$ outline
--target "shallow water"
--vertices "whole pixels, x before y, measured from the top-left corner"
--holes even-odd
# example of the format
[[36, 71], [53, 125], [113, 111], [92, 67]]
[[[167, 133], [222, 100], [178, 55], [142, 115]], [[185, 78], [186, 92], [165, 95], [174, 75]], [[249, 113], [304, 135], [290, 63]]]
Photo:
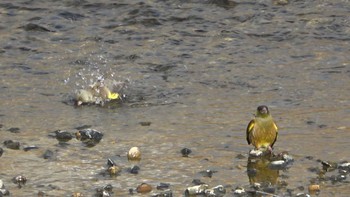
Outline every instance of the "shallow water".
[[[241, 159], [235, 158], [239, 154], [247, 155], [250, 148], [245, 141], [245, 128], [259, 104], [267, 104], [280, 129], [279, 138], [275, 145], [275, 152], [288, 151], [295, 159], [293, 166], [280, 174], [280, 178], [288, 183], [287, 188], [276, 191], [277, 195], [284, 196], [287, 189], [292, 189], [294, 194], [308, 191], [295, 189], [301, 186], [306, 188], [317, 175], [307, 169], [321, 166], [317, 159], [339, 162], [349, 159], [348, 147], [350, 110], [350, 79], [349, 42], [350, 38], [349, 3], [341, 0], [329, 1], [292, 1], [286, 6], [275, 5], [270, 1], [183, 1], [100, 1], [96, 4], [92, 1], [5, 1], [0, 2], [0, 47], [0, 69], [1, 73], [0, 96], [1, 142], [9, 139], [21, 142], [22, 146], [35, 145], [40, 149], [27, 151], [6, 149], [0, 160], [0, 177], [13, 196], [35, 196], [41, 190], [49, 196], [69, 196], [74, 192], [81, 192], [88, 196], [94, 194], [96, 188], [112, 183], [115, 196], [126, 196], [129, 190], [146, 181], [154, 187], [161, 182], [170, 183], [174, 196], [181, 196], [195, 177], [212, 186], [220, 184], [236, 187], [249, 184], [246, 168], [247, 158]], [[124, 103], [108, 107], [86, 106], [76, 108], [68, 103], [75, 90], [86, 87], [100, 77], [126, 82], [124, 93], [128, 96]], [[48, 135], [58, 129], [73, 131], [81, 125], [89, 125], [105, 134], [103, 139], [96, 147], [88, 148], [73, 138], [66, 147], [59, 146], [57, 140]], [[107, 158], [112, 158], [125, 169], [130, 166], [126, 158], [126, 152], [133, 146], [140, 147], [143, 156], [140, 164], [141, 170], [137, 176], [124, 172], [116, 178], [100, 175], [106, 168]], [[346, 196], [350, 191], [346, 183], [333, 184], [326, 182], [321, 184], [321, 196]], [[12, 177], [23, 173], [29, 180], [21, 190], [11, 182]], [[56, 152], [56, 159], [44, 160], [41, 155], [48, 149]], [[208, 169], [218, 170], [212, 178], [202, 177], [199, 172]], [[193, 151], [189, 158], [181, 157], [180, 150], [186, 146]], [[9, 133], [9, 128], [20, 128], [20, 133]], [[151, 126], [140, 126], [143, 121], [151, 121]]]

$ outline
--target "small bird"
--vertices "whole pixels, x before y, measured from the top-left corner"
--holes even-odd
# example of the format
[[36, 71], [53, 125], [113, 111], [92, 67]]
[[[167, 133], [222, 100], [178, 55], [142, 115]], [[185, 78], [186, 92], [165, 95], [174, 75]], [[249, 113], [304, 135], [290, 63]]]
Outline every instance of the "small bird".
[[272, 152], [272, 148], [277, 139], [278, 132], [278, 128], [275, 123], [271, 115], [270, 114], [268, 107], [264, 105], [257, 107], [257, 112], [254, 119], [250, 121], [247, 127], [246, 132], [246, 137], [248, 144], [250, 144], [254, 145], [255, 149], [258, 149], [263, 148], [264, 150], [268, 149], [271, 153]]
[[99, 84], [96, 84], [87, 89], [81, 89], [76, 92], [76, 98], [75, 96], [76, 105], [81, 106], [79, 105], [86, 104], [97, 104], [105, 102], [103, 101], [108, 101], [118, 99], [120, 99], [120, 97], [118, 93], [111, 92], [109, 88], [103, 85]]

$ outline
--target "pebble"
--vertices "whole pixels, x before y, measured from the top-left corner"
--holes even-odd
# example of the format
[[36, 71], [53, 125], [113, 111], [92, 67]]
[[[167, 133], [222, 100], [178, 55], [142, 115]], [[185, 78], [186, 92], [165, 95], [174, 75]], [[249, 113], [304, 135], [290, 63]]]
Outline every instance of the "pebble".
[[0, 189], [0, 196], [10, 196], [10, 192], [6, 189]]
[[18, 150], [20, 149], [20, 143], [15, 141], [10, 140], [6, 140], [5, 142], [4, 140], [4, 144], [7, 148], [11, 149]]
[[119, 174], [121, 171], [121, 167], [120, 167], [116, 165], [112, 166], [111, 166], [107, 169], [107, 173], [108, 172], [110, 176], [114, 176]]
[[210, 170], [207, 170], [199, 172], [203, 177], [207, 177], [212, 178], [212, 175], [218, 171]]
[[310, 185], [308, 188], [310, 194], [312, 195], [318, 193], [320, 190], [320, 186], [318, 185]]
[[146, 183], [143, 183], [137, 187], [136, 190], [138, 193], [148, 193], [152, 191], [152, 186]]
[[94, 196], [99, 197], [108, 197], [112, 196], [113, 192], [112, 189], [113, 191], [113, 186], [110, 184], [107, 185], [101, 188], [97, 188], [96, 191], [96, 195]]
[[56, 139], [60, 142], [58, 143], [65, 143], [69, 141], [73, 138], [73, 136], [70, 132], [63, 130], [57, 130], [55, 131], [55, 135]]
[[140, 167], [136, 165], [133, 165], [132, 167], [128, 169], [128, 172], [132, 174], [138, 174], [138, 173], [140, 169]]
[[156, 189], [157, 187], [157, 190], [164, 190], [169, 188], [170, 186], [170, 184], [166, 183], [159, 183], [161, 184], [157, 185]]
[[76, 138], [76, 139], [81, 141], [89, 147], [92, 147], [99, 143], [103, 136], [103, 135], [104, 134], [99, 131], [92, 129], [83, 129], [85, 130], [80, 130], [75, 134]]
[[272, 169], [281, 169], [285, 168], [285, 167], [287, 163], [288, 162], [286, 162], [283, 160], [276, 160], [278, 161], [274, 161], [270, 162], [269, 167]]
[[50, 150], [46, 150], [43, 155], [42, 157], [45, 159], [53, 159], [55, 156], [54, 152]]
[[157, 193], [151, 195], [151, 197], [173, 197], [172, 191], [170, 190], [167, 190]]
[[181, 151], [182, 156], [185, 157], [189, 157], [187, 156], [193, 152], [191, 150], [187, 148], [183, 148]]
[[202, 184], [200, 185], [192, 186], [187, 188], [185, 191], [185, 195], [186, 197], [194, 195], [204, 194], [205, 190], [208, 189], [209, 186], [206, 184]]
[[350, 171], [350, 163], [341, 163], [343, 164], [339, 164], [338, 167], [340, 169]]
[[226, 190], [223, 185], [218, 185], [218, 186], [208, 189], [205, 190], [205, 192], [206, 196], [215, 197], [221, 197], [225, 195], [226, 194]]
[[38, 149], [40, 148], [34, 145], [29, 145], [31, 146], [27, 146], [23, 147], [23, 150], [26, 151], [37, 149]]
[[78, 192], [74, 192], [72, 195], [72, 197], [84, 197], [84, 195], [82, 193]]
[[137, 161], [141, 160], [141, 153], [138, 147], [132, 147], [128, 152], [127, 154], [128, 160], [133, 161]]
[[240, 195], [238, 196], [243, 195], [246, 193], [245, 189], [241, 187], [237, 187], [234, 191], [233, 193], [236, 195]]
[[249, 152], [249, 156], [252, 157], [260, 157], [264, 155], [264, 152], [261, 150], [257, 150], [253, 149]]
[[8, 131], [12, 133], [20, 133], [20, 128], [14, 127], [10, 128], [6, 131]]
[[150, 126], [151, 124], [151, 122], [147, 121], [143, 121], [145, 122], [140, 122], [140, 125], [143, 126]]
[[12, 179], [13, 183], [17, 184], [20, 189], [22, 186], [26, 184], [27, 180], [27, 179], [26, 177], [22, 175], [19, 175], [17, 176]]

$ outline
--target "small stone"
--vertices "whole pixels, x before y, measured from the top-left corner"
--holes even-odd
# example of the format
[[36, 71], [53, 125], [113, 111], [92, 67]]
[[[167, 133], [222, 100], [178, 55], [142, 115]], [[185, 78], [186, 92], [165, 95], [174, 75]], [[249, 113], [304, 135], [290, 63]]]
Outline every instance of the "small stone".
[[234, 158], [239, 159], [245, 159], [247, 157], [242, 154], [239, 154]]
[[84, 195], [82, 193], [78, 192], [74, 192], [72, 195], [72, 197], [84, 197]]
[[282, 158], [286, 163], [290, 163], [294, 161], [293, 157], [292, 156], [287, 154], [283, 154], [282, 157]]
[[208, 185], [206, 184], [201, 184], [203, 185], [198, 185], [190, 187], [188, 187], [185, 191], [185, 196], [190, 196], [195, 195], [204, 194], [205, 190], [208, 189]]
[[297, 192], [296, 197], [312, 197], [308, 194], [304, 193], [298, 193]]
[[1, 179], [0, 181], [0, 189], [3, 189], [4, 187], [3, 181]]
[[45, 197], [46, 196], [45, 192], [41, 191], [39, 191], [37, 196], [40, 197]]
[[210, 170], [207, 170], [199, 172], [203, 177], [207, 177], [211, 178], [213, 174], [217, 172], [218, 171]]
[[50, 150], [46, 150], [43, 155], [43, 158], [46, 159], [53, 159], [54, 157], [54, 152]]
[[2, 188], [4, 189], [0, 189], [0, 196], [10, 196], [10, 192], [6, 189]]
[[308, 188], [310, 194], [312, 195], [318, 193], [320, 190], [320, 185], [310, 185]]
[[226, 194], [226, 190], [223, 185], [218, 185], [218, 186], [205, 190], [206, 197], [207, 196], [214, 197], [221, 197], [225, 195]]
[[242, 187], [237, 187], [234, 191], [233, 193], [236, 195], [242, 195], [246, 193], [244, 188]]
[[132, 174], [138, 174], [138, 173], [140, 169], [140, 167], [136, 165], [133, 165], [132, 167], [128, 169], [128, 172]]
[[132, 147], [129, 151], [127, 155], [128, 159], [128, 160], [133, 161], [137, 161], [141, 160], [141, 153], [138, 147]]
[[173, 197], [172, 191], [170, 190], [164, 190], [166, 191], [162, 191], [162, 192], [151, 195], [151, 197]]
[[150, 126], [151, 124], [151, 122], [145, 121], [144, 122], [140, 122], [140, 125], [143, 126]]
[[350, 171], [350, 162], [348, 163], [343, 163], [338, 165], [338, 168], [344, 170]]
[[121, 171], [121, 167], [120, 167], [116, 165], [112, 166], [110, 166], [107, 170], [107, 172], [111, 175], [109, 176], [114, 176], [118, 175]]
[[273, 0], [273, 4], [278, 5], [286, 5], [290, 2], [287, 0]]
[[94, 196], [103, 197], [108, 197], [112, 196], [113, 192], [113, 190], [112, 192], [113, 186], [110, 184], [107, 185], [102, 188], [97, 188], [96, 191], [96, 195]]
[[283, 160], [276, 160], [278, 161], [274, 161], [270, 162], [269, 167], [272, 169], [282, 169], [286, 166], [286, 162]]
[[27, 180], [27, 179], [26, 177], [22, 175], [19, 175], [17, 176], [12, 179], [13, 183], [17, 184], [20, 189], [22, 186], [26, 184]]
[[20, 128], [14, 127], [10, 128], [6, 131], [8, 131], [12, 133], [19, 133], [20, 132]]
[[184, 157], [188, 157], [189, 154], [193, 152], [191, 150], [187, 148], [183, 148], [181, 151], [182, 156]]
[[92, 129], [83, 129], [85, 130], [81, 130], [77, 132], [76, 133], [76, 139], [81, 141], [89, 147], [92, 147], [99, 143], [103, 136], [103, 133], [100, 132], [96, 130]]
[[148, 193], [152, 191], [152, 187], [148, 184], [147, 183], [143, 183], [137, 187], [136, 190], [138, 193]]
[[4, 151], [0, 146], [0, 157], [1, 157]]
[[330, 162], [326, 161], [321, 161], [322, 167], [323, 170], [328, 171], [332, 171], [336, 169], [337, 168], [337, 164], [335, 163]]
[[7, 140], [3, 142], [5, 143], [4, 144], [7, 148], [17, 150], [21, 149], [20, 148], [20, 144], [21, 143], [10, 140]]
[[258, 149], [258, 150], [253, 149], [249, 152], [249, 156], [252, 157], [260, 157], [264, 155], [264, 152], [263, 151]]
[[206, 183], [203, 182], [199, 179], [193, 179], [192, 182], [194, 185], [201, 185]]
[[157, 185], [156, 189], [157, 187], [157, 190], [161, 190], [168, 189], [170, 186], [170, 184], [166, 183], [159, 183], [161, 184]]
[[69, 141], [73, 138], [73, 136], [70, 132], [62, 130], [57, 130], [55, 131], [56, 137], [55, 135], [56, 139], [60, 142], [58, 143], [65, 143]]
[[117, 165], [116, 164], [112, 159], [108, 158], [107, 161], [107, 166], [110, 167]]
[[23, 147], [23, 150], [26, 151], [37, 149], [38, 149], [40, 148], [34, 145], [29, 145], [31, 146], [27, 146]]

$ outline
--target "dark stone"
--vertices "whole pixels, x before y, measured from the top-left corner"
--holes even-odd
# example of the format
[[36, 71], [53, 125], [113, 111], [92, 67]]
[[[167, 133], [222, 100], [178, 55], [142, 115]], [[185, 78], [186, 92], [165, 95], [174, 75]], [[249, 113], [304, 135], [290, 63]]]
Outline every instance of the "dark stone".
[[112, 159], [108, 158], [107, 163], [108, 168], [109, 167], [116, 166], [116, 164]]
[[40, 148], [34, 145], [30, 145], [32, 146], [27, 146], [22, 149], [25, 151], [27, 151], [35, 149], [39, 149]]
[[207, 177], [211, 178], [213, 174], [217, 172], [218, 171], [210, 170], [207, 170], [199, 172], [203, 177]]
[[12, 179], [13, 183], [18, 185], [19, 189], [20, 188], [24, 185], [26, 184], [27, 180], [27, 178], [26, 177], [22, 175], [19, 175], [17, 176]]
[[32, 23], [28, 23], [27, 25], [22, 26], [22, 28], [26, 31], [30, 31], [45, 32], [52, 32], [52, 31], [42, 26]]
[[16, 127], [11, 127], [13, 128], [10, 128], [6, 131], [10, 131], [12, 133], [19, 133], [20, 131], [20, 129]]
[[161, 190], [168, 189], [170, 186], [170, 184], [166, 183], [160, 183], [159, 186], [158, 184], [156, 188], [159, 190]]
[[128, 173], [129, 172], [132, 174], [138, 174], [138, 173], [140, 169], [140, 167], [136, 165], [135, 165], [128, 169]]
[[199, 179], [193, 179], [192, 183], [195, 185], [201, 185], [206, 183], [203, 182]]
[[154, 193], [156, 194], [151, 195], [151, 197], [172, 197], [173, 195], [171, 190], [165, 190], [167, 191], [163, 191], [159, 193]]
[[0, 158], [2, 156], [3, 152], [4, 152], [2, 148], [0, 146]]
[[87, 129], [92, 127], [92, 125], [81, 125], [83, 126], [79, 126], [74, 129], [80, 130]]
[[46, 159], [53, 159], [55, 155], [53, 151], [49, 150], [46, 150], [44, 154], [43, 153], [43, 158]]
[[55, 131], [56, 137], [56, 139], [60, 142], [58, 143], [63, 143], [67, 142], [73, 138], [73, 136], [70, 132], [62, 130], [57, 130]]
[[100, 132], [96, 130], [92, 129], [83, 129], [85, 130], [81, 130], [76, 133], [76, 139], [80, 140], [81, 141], [89, 147], [95, 146], [98, 142], [99, 143], [103, 136], [103, 133]]
[[5, 143], [4, 144], [7, 148], [17, 150], [21, 149], [20, 148], [20, 144], [21, 143], [10, 140], [7, 140], [3, 142]]
[[181, 151], [182, 156], [184, 157], [188, 157], [189, 154], [193, 152], [191, 150], [187, 148], [183, 148]]
[[239, 159], [245, 159], [247, 157], [242, 154], [239, 154], [234, 158]]
[[140, 125], [143, 126], [150, 126], [151, 124], [151, 122], [145, 122], [147, 121], [143, 122], [140, 122]]

